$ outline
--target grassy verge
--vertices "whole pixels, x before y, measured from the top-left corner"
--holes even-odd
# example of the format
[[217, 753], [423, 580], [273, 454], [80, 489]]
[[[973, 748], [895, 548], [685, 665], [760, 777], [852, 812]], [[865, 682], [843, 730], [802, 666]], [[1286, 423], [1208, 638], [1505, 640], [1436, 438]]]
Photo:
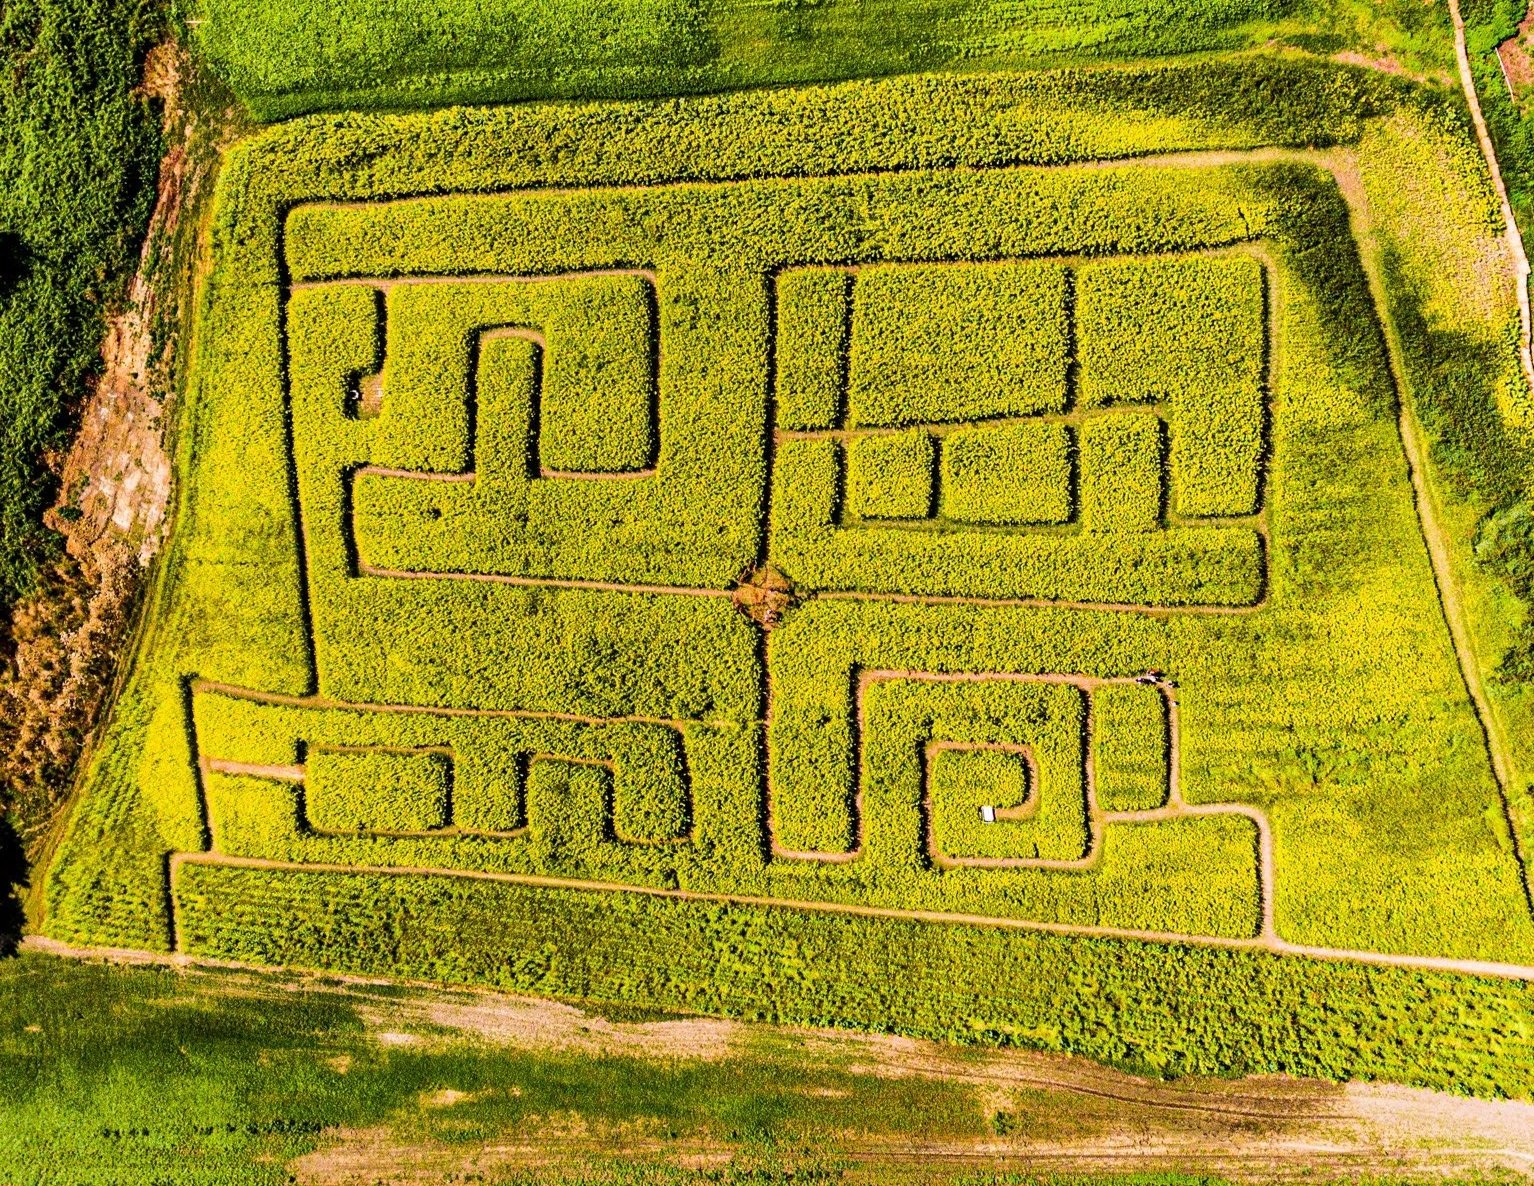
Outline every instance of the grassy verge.
[[[436, 1163], [443, 1175], [465, 1150], [498, 1140], [536, 1141], [546, 1159], [535, 1173], [512, 1165], [461, 1180], [691, 1183], [824, 1181], [841, 1179], [836, 1137], [889, 1142], [982, 1140], [994, 1131], [982, 1094], [971, 1085], [923, 1077], [898, 1079], [821, 1064], [781, 1038], [771, 1047], [722, 1050], [718, 1041], [678, 1042], [670, 1055], [604, 1053], [593, 1045], [536, 1049], [475, 1037], [418, 1015], [413, 990], [388, 987], [342, 989], [337, 982], [103, 966], [28, 955], [0, 964], [0, 1069], [12, 1088], [0, 1102], [0, 1181], [97, 1184], [288, 1183], [293, 1162], [365, 1125], [375, 1144], [393, 1144], [411, 1165]], [[439, 1019], [461, 1009], [487, 1011], [495, 999], [435, 993]], [[654, 1033], [659, 1014], [615, 1019], [624, 1033]], [[709, 1161], [709, 1173], [694, 1173], [675, 1166], [690, 1157]], [[588, 1014], [579, 1024], [606, 1033], [614, 1026]], [[1039, 1123], [1067, 1132], [1072, 1124], [1064, 1117]], [[557, 1024], [567, 1008], [548, 1006]]]
[[[193, 1186], [360, 1182], [473, 1182], [523, 1186], [682, 1186], [808, 1183], [921, 1183], [939, 1186], [1221, 1186], [1210, 1165], [1238, 1163], [1243, 1150], [1294, 1169], [1283, 1150], [1331, 1131], [1323, 1113], [1349, 1107], [1336, 1086], [1311, 1082], [1142, 1081], [1068, 1060], [1028, 1061], [873, 1038], [759, 1028], [651, 1012], [595, 1012], [493, 995], [233, 971], [107, 966], [29, 953], [0, 966], [0, 1181], [17, 1186]], [[1371, 1144], [1368, 1127], [1340, 1135], [1353, 1174], [1380, 1182], [1409, 1180], [1431, 1164], [1451, 1173], [1495, 1160], [1443, 1154], [1447, 1129], [1420, 1120], [1427, 1108], [1461, 1109], [1451, 1142], [1521, 1114], [1518, 1105], [1488, 1104], [1471, 1120], [1456, 1102], [1396, 1095], [1396, 1110], [1412, 1133], [1413, 1155]], [[1092, 1177], [1046, 1178], [1037, 1167], [1062, 1164], [1061, 1150], [1117, 1147]], [[1200, 1166], [1197, 1178], [1164, 1171], [1181, 1163]], [[1135, 1166], [1162, 1171], [1131, 1176], [1103, 1170]], [[1486, 1143], [1505, 1152], [1521, 1145], [1505, 1138]]]
[[[1392, 292], [1416, 294], [1393, 302], [1391, 313], [1399, 334], [1407, 397], [1421, 423], [1431, 461], [1426, 478], [1443, 520], [1477, 661], [1485, 681], [1493, 728], [1504, 736], [1514, 770], [1507, 790], [1512, 825], [1523, 829], [1525, 850], [1534, 836], [1529, 789], [1534, 760], [1529, 741], [1534, 708], [1534, 519], [1530, 504], [1531, 422], [1526, 384], [1512, 368], [1519, 329], [1512, 315], [1514, 277], [1504, 248], [1488, 255], [1486, 247], [1501, 230], [1495, 197], [1482, 165], [1462, 148], [1451, 153], [1420, 139], [1412, 148], [1416, 161], [1398, 160], [1392, 193], [1381, 187], [1375, 199], [1397, 210], [1403, 232], [1386, 244], [1382, 263]], [[1514, 101], [1497, 56], [1497, 46], [1516, 33], [1528, 0], [1461, 0], [1472, 72], [1516, 219], [1528, 246], [1534, 242], [1534, 119], [1526, 118]], [[1473, 219], [1444, 219], [1441, 205], [1425, 200], [1430, 154], [1439, 158], [1438, 168], [1462, 175], [1481, 198]], [[1456, 302], [1462, 311], [1458, 323], [1444, 312]], [[1480, 304], [1487, 315], [1464, 316]], [[1462, 146], [1470, 143], [1469, 130], [1462, 130]]]

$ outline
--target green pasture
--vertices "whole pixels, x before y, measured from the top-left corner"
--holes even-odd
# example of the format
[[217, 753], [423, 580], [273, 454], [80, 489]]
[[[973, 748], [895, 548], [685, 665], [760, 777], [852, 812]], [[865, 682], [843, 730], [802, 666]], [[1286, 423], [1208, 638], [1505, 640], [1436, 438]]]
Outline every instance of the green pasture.
[[[739, 1049], [726, 1059], [650, 1058], [578, 1051], [526, 1050], [417, 1020], [418, 1041], [390, 1046], [378, 1036], [399, 995], [387, 989], [335, 991], [337, 985], [94, 965], [27, 955], [0, 963], [0, 1065], [9, 1088], [0, 1104], [0, 1179], [16, 1186], [143, 1186], [291, 1183], [290, 1161], [331, 1142], [344, 1127], [375, 1126], [405, 1147], [441, 1142], [446, 1157], [477, 1144], [586, 1124], [593, 1137], [570, 1153], [572, 1165], [528, 1175], [509, 1168], [479, 1181], [605, 1183], [793, 1182], [811, 1167], [834, 1179], [839, 1164], [821, 1135], [829, 1128], [877, 1135], [981, 1137], [989, 1118], [975, 1089], [926, 1079], [898, 1082], [824, 1067], [791, 1050]], [[677, 1169], [665, 1147], [691, 1148], [701, 1141], [726, 1151], [727, 1166], [700, 1174]], [[606, 1133], [659, 1143], [651, 1161], [627, 1164], [602, 1146]], [[463, 1097], [449, 1106], [434, 1103], [447, 1092]]]
[[[688, 1015], [636, 1009], [587, 1010], [467, 992], [209, 969], [110, 966], [30, 953], [0, 964], [0, 1068], [8, 1088], [0, 1102], [0, 1180], [19, 1186], [262, 1186], [332, 1180], [350, 1152], [374, 1153], [361, 1181], [428, 1180], [506, 1186], [788, 1186], [792, 1183], [915, 1182], [968, 1186], [1227, 1186], [1223, 1178], [1163, 1173], [1048, 1176], [938, 1164], [919, 1154], [929, 1143], [993, 1147], [1009, 1133], [1067, 1141], [1111, 1130], [1116, 1119], [1155, 1130], [1168, 1122], [1164, 1109], [1028, 1084], [1003, 1094], [970, 1080], [880, 1072], [878, 1038], [758, 1030], [688, 1047]], [[492, 1150], [535, 1147], [541, 1137], [543, 1158], [500, 1163]], [[959, 1050], [947, 1055], [956, 1074], [987, 1069], [983, 1058]], [[1179, 1084], [1182, 1092], [1220, 1094], [1223, 1084]], [[502, 1013], [533, 1024], [505, 1032]], [[1307, 1084], [1318, 1102], [1329, 1089]]]

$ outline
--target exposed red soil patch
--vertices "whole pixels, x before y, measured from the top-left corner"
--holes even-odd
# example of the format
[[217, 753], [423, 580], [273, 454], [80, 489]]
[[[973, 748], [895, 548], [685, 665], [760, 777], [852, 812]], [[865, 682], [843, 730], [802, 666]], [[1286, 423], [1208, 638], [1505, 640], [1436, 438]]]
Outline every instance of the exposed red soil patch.
[[1519, 98], [1519, 88], [1534, 85], [1534, 57], [1530, 53], [1531, 30], [1534, 30], [1534, 5], [1518, 27], [1517, 33], [1500, 44], [1496, 50], [1505, 80], [1515, 100]]
[[52, 460], [60, 481], [60, 498], [44, 520], [64, 537], [65, 555], [45, 574], [37, 592], [14, 607], [8, 626], [0, 620], [0, 642], [8, 632], [8, 654], [0, 654], [0, 796], [14, 803], [25, 846], [35, 853], [52, 829], [77, 762], [111, 687], [145, 568], [162, 542], [171, 487], [171, 467], [164, 438], [178, 332], [191, 284], [175, 250], [184, 217], [210, 176], [212, 154], [189, 151], [197, 118], [181, 106], [185, 57], [177, 46], [168, 43], [153, 50], [146, 60], [140, 93], [161, 103], [168, 151], [161, 163], [156, 202], [135, 273], [121, 304], [109, 318], [102, 348], [102, 369], [80, 408], [80, 430], [68, 453]]

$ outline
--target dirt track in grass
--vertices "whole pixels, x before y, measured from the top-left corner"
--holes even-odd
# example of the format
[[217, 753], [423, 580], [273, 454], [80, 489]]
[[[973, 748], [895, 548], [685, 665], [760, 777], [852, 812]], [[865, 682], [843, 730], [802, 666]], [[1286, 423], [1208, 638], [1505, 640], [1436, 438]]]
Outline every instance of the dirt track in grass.
[[[615, 1009], [611, 1016], [558, 1001], [355, 977], [181, 965], [175, 994], [217, 1013], [222, 1002], [280, 1010], [317, 997], [353, 1009], [363, 1028], [342, 1054], [320, 1045], [307, 1054], [322, 1075], [388, 1074], [388, 1059], [444, 1055], [442, 1078], [393, 1111], [364, 1112], [354, 1127], [329, 1127], [317, 1147], [286, 1166], [296, 1181], [314, 1186], [370, 1186], [486, 1180], [522, 1171], [549, 1185], [622, 1157], [690, 1168], [750, 1165], [768, 1142], [779, 1165], [813, 1165], [826, 1183], [944, 1182], [975, 1170], [1218, 1173], [1243, 1182], [1364, 1177], [1534, 1177], [1534, 1103], [1468, 1099], [1409, 1088], [1264, 1076], [1157, 1081], [1065, 1055], [960, 1047], [906, 1038]], [[669, 1098], [663, 1084], [686, 1081], [689, 1068], [762, 1103], [756, 1114], [774, 1117], [767, 1132], [745, 1137], [730, 1108], [719, 1112], [696, 1088], [666, 1116], [648, 1116], [645, 1099]], [[479, 1056], [525, 1055], [511, 1081], [470, 1071], [458, 1082], [453, 1068], [471, 1068]], [[624, 1082], [634, 1089], [625, 1105], [579, 1088], [590, 1070], [591, 1085]], [[626, 1059], [616, 1080], [593, 1069], [602, 1058]], [[533, 1106], [545, 1083], [574, 1085]]]
[[[362, 979], [187, 969], [188, 992], [281, 1000], [296, 991], [331, 995], [353, 1005], [377, 1048], [425, 1051], [452, 1045], [586, 1058], [617, 1056], [673, 1068], [680, 1062], [736, 1068], [760, 1089], [800, 1100], [782, 1114], [814, 1114], [814, 1098], [823, 1096], [836, 1120], [825, 1132], [788, 1128], [773, 1135], [778, 1154], [789, 1162], [806, 1147], [849, 1182], [944, 1182], [953, 1174], [984, 1169], [1095, 1172], [1174, 1170], [1263, 1180], [1386, 1174], [1443, 1177], [1496, 1171], [1534, 1177], [1534, 1104], [1471, 1100], [1418, 1090], [1358, 1083], [1345, 1085], [1275, 1076], [1161, 1082], [1068, 1056], [956, 1048], [926, 1041], [685, 1017], [610, 1018], [560, 1002], [466, 990], [410, 989]], [[476, 1126], [497, 1127], [483, 1094], [445, 1088], [421, 1095], [416, 1112], [326, 1133], [319, 1148], [288, 1166], [299, 1182], [332, 1186], [439, 1182], [460, 1175], [537, 1169], [540, 1181], [558, 1182], [566, 1170], [625, 1157], [695, 1168], [721, 1166], [752, 1151], [706, 1117], [692, 1127], [631, 1119], [620, 1124], [575, 1110], [518, 1118], [480, 1141], [450, 1141], [418, 1135], [421, 1115], [451, 1122], [452, 1109], [473, 1104]], [[972, 1099], [971, 1134], [917, 1136], [889, 1131], [886, 1118], [862, 1109], [898, 1082], [915, 1094], [958, 1087]]]

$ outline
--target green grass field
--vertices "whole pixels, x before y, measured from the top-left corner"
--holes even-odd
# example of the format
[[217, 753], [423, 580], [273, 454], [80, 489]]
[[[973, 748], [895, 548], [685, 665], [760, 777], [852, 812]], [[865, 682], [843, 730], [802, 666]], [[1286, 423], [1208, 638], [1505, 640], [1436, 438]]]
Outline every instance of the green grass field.
[[1370, 59], [1384, 55], [1411, 70], [1447, 76], [1453, 65], [1443, 14], [1414, 0], [1207, 0], [1195, 6], [1156, 0], [568, 0], [402, 6], [363, 0], [326, 5], [307, 0], [281, 7], [252, 0], [205, 0], [195, 35], [203, 54], [261, 118], [281, 118], [316, 110], [375, 109], [557, 98], [635, 98], [941, 70], [1014, 69], [1202, 53], [1276, 44], [1323, 54], [1351, 52]]
[[[1221, 1186], [1255, 1163], [1303, 1170], [1305, 1143], [1332, 1142], [1376, 1183], [1507, 1181], [1508, 1153], [1534, 1148], [1529, 1132], [1468, 1153], [1464, 1131], [1431, 1119], [1441, 1099], [1387, 1088], [1264, 1080], [1158, 1083], [1078, 1060], [952, 1048], [862, 1035], [772, 1029], [633, 1008], [583, 1012], [568, 1005], [459, 991], [231, 971], [108, 966], [30, 954], [0, 964], [0, 1180], [30, 1186], [188, 1186], [460, 1182], [515, 1186], [783, 1186], [795, 1183], [957, 1186]], [[1412, 1118], [1412, 1149], [1370, 1149], [1377, 1122], [1371, 1100]], [[1098, 1149], [1091, 1176], [1062, 1174], [1060, 1149]], [[1167, 1172], [1168, 1149], [1201, 1148], [1195, 1174]], [[1529, 1108], [1505, 1102], [1473, 1105], [1477, 1115], [1519, 1121]]]
[[[285, 1184], [295, 1181], [289, 1163], [331, 1142], [338, 1128], [378, 1125], [404, 1150], [436, 1147], [445, 1167], [478, 1141], [547, 1132], [551, 1156], [542, 1170], [508, 1168], [471, 1181], [671, 1184], [833, 1180], [842, 1158], [805, 1153], [805, 1143], [828, 1119], [868, 1138], [973, 1139], [987, 1132], [987, 1112], [971, 1087], [821, 1069], [786, 1045], [679, 1056], [606, 1054], [495, 1041], [401, 1012], [398, 992], [206, 975], [189, 977], [161, 969], [120, 969], [29, 956], [0, 965], [0, 1063], [10, 1088], [0, 1110], [0, 1177], [9, 1182], [120, 1184]], [[696, 1175], [676, 1167], [670, 1152], [722, 1150], [724, 1165]], [[388, 1043], [389, 1024], [411, 1024], [416, 1041]], [[585, 1126], [589, 1140], [568, 1141], [571, 1122]], [[617, 1152], [625, 1141], [637, 1147], [627, 1159]]]

